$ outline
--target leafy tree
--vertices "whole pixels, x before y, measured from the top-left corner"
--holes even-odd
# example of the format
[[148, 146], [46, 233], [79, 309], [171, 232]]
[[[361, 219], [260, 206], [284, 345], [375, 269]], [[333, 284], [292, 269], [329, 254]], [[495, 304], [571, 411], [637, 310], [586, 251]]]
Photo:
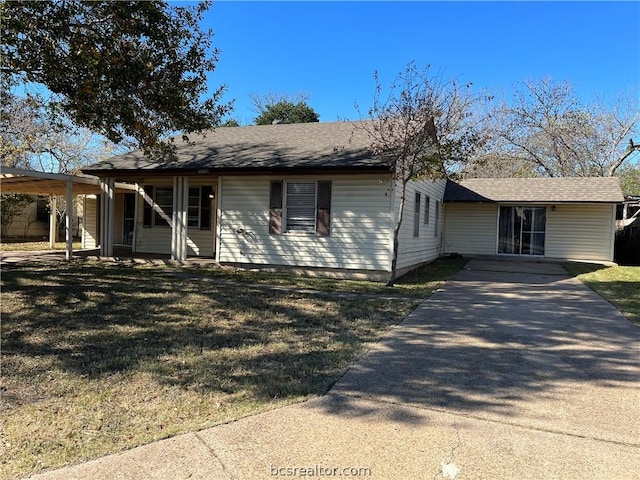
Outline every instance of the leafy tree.
[[265, 110], [256, 117], [255, 122], [258, 125], [267, 125], [275, 123], [283, 123], [287, 124], [296, 123], [304, 123], [319, 122], [319, 116], [307, 103], [302, 101], [295, 104], [288, 101], [284, 100], [273, 104], [269, 104], [265, 106]]
[[2, 74], [10, 79], [3, 83], [3, 92], [7, 91], [7, 82], [44, 85], [52, 94], [52, 105], [64, 112], [73, 123], [103, 135], [116, 144], [130, 137], [146, 152], [160, 156], [174, 151], [162, 138], [177, 130], [187, 134], [211, 128], [229, 109], [229, 105], [219, 105], [222, 87], [205, 99], [207, 74], [213, 71], [219, 52], [211, 47], [212, 31], [202, 31], [198, 25], [210, 3], [200, 3], [196, 6], [174, 5], [161, 1], [115, 1], [93, 2], [69, 0], [63, 2], [28, 2], [8, 1], [0, 4], [2, 47]]
[[241, 126], [238, 120], [232, 118], [223, 122], [218, 126], [222, 127], [237, 127]]
[[58, 112], [39, 95], [29, 95], [22, 97], [6, 93], [0, 102], [0, 154], [2, 166], [6, 166], [53, 173], [77, 173], [81, 166], [98, 162], [112, 155], [117, 147], [105, 139], [97, 136], [86, 129], [77, 127], [68, 120], [62, 112]]
[[[5, 94], [0, 101], [0, 158], [2, 167], [12, 167], [54, 173], [77, 173], [81, 166], [98, 162], [112, 155], [116, 149], [115, 145], [85, 129], [75, 126], [40, 95], [29, 94], [20, 97], [12, 94]], [[22, 212], [26, 206], [35, 201], [35, 196], [2, 192], [0, 196], [2, 207], [2, 234], [6, 235], [7, 230], [18, 214]], [[67, 206], [64, 197], [58, 197], [56, 212], [60, 221], [64, 217]], [[64, 222], [59, 221], [60, 230], [64, 230]]]
[[270, 91], [266, 93], [253, 93], [249, 94], [249, 97], [251, 105], [251, 109], [258, 115], [259, 115], [266, 111], [269, 105], [274, 105], [281, 102], [286, 102], [296, 104], [302, 102], [307, 104], [310, 97], [310, 95], [303, 92], [293, 93], [279, 93]]
[[629, 163], [617, 170], [616, 175], [620, 179], [622, 190], [625, 195], [640, 195], [640, 163], [633, 164]]
[[462, 178], [524, 178], [536, 176], [534, 168], [530, 162], [521, 158], [516, 158], [498, 153], [494, 152], [489, 152], [477, 153], [460, 174]]
[[483, 177], [487, 171], [501, 170], [500, 165], [514, 167], [524, 176], [543, 176], [556, 177], [579, 176], [612, 176], [640, 147], [633, 143], [632, 136], [637, 133], [640, 116], [636, 98], [620, 98], [612, 108], [596, 103], [584, 105], [578, 99], [569, 83], [557, 83], [548, 78], [543, 80], [523, 82], [521, 89], [516, 91], [511, 103], [503, 103], [493, 113], [493, 121], [497, 128], [490, 156], [477, 159], [470, 171]]
[[387, 285], [391, 286], [395, 283], [399, 243], [399, 235], [403, 220], [407, 186], [410, 181], [418, 180], [446, 178], [462, 167], [483, 141], [475, 111], [479, 98], [471, 93], [470, 84], [461, 87], [455, 80], [448, 80], [431, 72], [430, 66], [420, 70], [412, 61], [391, 85], [388, 96], [382, 97], [383, 88], [376, 73], [375, 77], [376, 87], [372, 108], [368, 111], [368, 118], [363, 119], [358, 126], [372, 138], [371, 149], [374, 154], [388, 156], [392, 161], [391, 171], [400, 188], [398, 212], [395, 226], [391, 272]]

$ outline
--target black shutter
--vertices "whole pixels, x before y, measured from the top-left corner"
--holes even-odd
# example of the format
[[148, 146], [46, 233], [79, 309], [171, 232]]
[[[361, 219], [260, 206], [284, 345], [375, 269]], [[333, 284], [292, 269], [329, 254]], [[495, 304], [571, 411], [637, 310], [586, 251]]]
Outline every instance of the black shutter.
[[211, 209], [213, 190], [212, 186], [201, 186], [200, 228], [202, 230], [211, 230]]
[[331, 197], [331, 181], [319, 181], [317, 191], [317, 211], [316, 234], [319, 236], [330, 236], [330, 219]]
[[[152, 226], [153, 208], [152, 204], [145, 199], [143, 199], [143, 227], [149, 228]], [[146, 185], [144, 188], [145, 197], [149, 197], [149, 199], [154, 199], [154, 187], [150, 185]]]
[[281, 234], [283, 230], [282, 225], [283, 188], [283, 181], [272, 181], [270, 191], [269, 218], [269, 234]]

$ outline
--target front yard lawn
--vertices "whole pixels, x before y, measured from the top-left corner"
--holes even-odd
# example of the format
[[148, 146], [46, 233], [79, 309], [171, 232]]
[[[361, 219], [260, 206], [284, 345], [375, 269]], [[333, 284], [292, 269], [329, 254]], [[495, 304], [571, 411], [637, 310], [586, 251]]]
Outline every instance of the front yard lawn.
[[[15, 251], [42, 251], [51, 250], [49, 241], [40, 241], [38, 242], [4, 242], [0, 243], [0, 252], [4, 251], [8, 252]], [[66, 250], [66, 242], [55, 242], [53, 250]], [[74, 241], [72, 247], [75, 251], [81, 249], [81, 243], [78, 241]]]
[[569, 272], [591, 288], [615, 306], [632, 321], [640, 324], [640, 266], [624, 266], [606, 267], [601, 265], [578, 263], [569, 263], [564, 266]]
[[[355, 358], [416, 306], [416, 301], [400, 299], [340, 298], [241, 286], [168, 277], [163, 269], [76, 261], [57, 265], [22, 265], [2, 269], [2, 330], [1, 437], [3, 477], [13, 478], [93, 458], [185, 432], [193, 431], [325, 393]], [[433, 273], [417, 272], [414, 278], [425, 280], [425, 284], [403, 289], [430, 292], [463, 263], [433, 269]], [[352, 287], [333, 281], [335, 291]], [[402, 290], [386, 289], [385, 293], [403, 295]]]
[[372, 295], [393, 295], [411, 298], [424, 299], [428, 297], [436, 290], [445, 283], [446, 279], [458, 271], [467, 263], [469, 259], [459, 258], [446, 258], [437, 260], [420, 268], [414, 270], [399, 278], [394, 287], [387, 287], [384, 283], [368, 281], [348, 280], [337, 281], [333, 279], [295, 276], [287, 273], [277, 273], [226, 268], [209, 267], [185, 268], [184, 271], [198, 275], [202, 275], [216, 279], [238, 281], [257, 284], [275, 285], [298, 288], [311, 289], [328, 292], [349, 292]]

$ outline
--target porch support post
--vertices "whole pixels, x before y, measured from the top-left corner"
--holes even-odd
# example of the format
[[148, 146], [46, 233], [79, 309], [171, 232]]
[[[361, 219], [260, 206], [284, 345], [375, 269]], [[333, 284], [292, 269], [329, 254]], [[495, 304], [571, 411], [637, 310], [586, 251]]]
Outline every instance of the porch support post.
[[113, 237], [114, 198], [115, 183], [115, 179], [111, 178], [100, 178], [100, 188], [101, 192], [100, 201], [101, 202], [100, 209], [100, 256], [109, 257], [113, 257], [113, 248], [114, 244]]
[[216, 188], [215, 195], [216, 215], [215, 217], [216, 221], [214, 226], [215, 230], [214, 244], [215, 252], [215, 261], [220, 263], [221, 253], [221, 246], [222, 218], [223, 204], [222, 206], [223, 194], [223, 177], [218, 177], [217, 190]]
[[173, 177], [173, 201], [172, 224], [171, 256], [172, 260], [181, 262], [187, 259], [187, 217], [188, 195], [188, 177]]
[[72, 244], [73, 240], [72, 229], [72, 218], [74, 205], [73, 204], [73, 182], [67, 180], [66, 185], [66, 198], [65, 221], [65, 234], [66, 248], [65, 257], [68, 262], [72, 257]]
[[140, 201], [141, 199], [144, 205], [144, 195], [140, 195], [140, 191], [145, 192], [138, 183], [135, 183], [134, 207], [134, 224], [131, 248], [131, 253], [136, 253], [137, 232], [138, 228], [138, 221], [139, 215], [138, 211], [140, 206]]
[[49, 239], [49, 245], [51, 249], [54, 249], [57, 238], [57, 213], [56, 215], [57, 207], [56, 195], [50, 195], [50, 204]]

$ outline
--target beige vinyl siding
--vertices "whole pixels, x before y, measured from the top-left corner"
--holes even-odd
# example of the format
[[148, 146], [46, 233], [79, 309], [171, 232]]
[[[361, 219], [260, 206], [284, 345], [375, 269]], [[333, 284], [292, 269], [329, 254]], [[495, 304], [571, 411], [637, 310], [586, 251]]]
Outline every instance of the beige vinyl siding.
[[547, 214], [545, 252], [545, 257], [601, 261], [613, 261], [612, 245], [614, 233], [615, 207], [609, 204], [561, 204], [556, 206], [556, 211], [547, 205]]
[[[144, 253], [171, 254], [171, 228], [167, 226], [149, 227], [144, 227], [143, 220], [143, 214], [144, 202], [143, 198], [139, 198], [136, 207], [136, 221], [135, 225], [136, 231], [135, 240], [136, 244], [135, 246], [136, 252]], [[166, 187], [173, 187], [172, 176], [165, 178], [156, 178], [142, 179], [139, 184], [142, 189], [146, 185]]]
[[[390, 201], [387, 182], [383, 182], [380, 175], [302, 176], [272, 177], [261, 176], [223, 177], [221, 190], [220, 247], [220, 262], [228, 262], [349, 269], [389, 270], [388, 247], [389, 243]], [[300, 233], [268, 234], [270, 185], [271, 180], [303, 182], [314, 182], [320, 180], [332, 180], [330, 236], [326, 237]]]
[[446, 203], [444, 207], [444, 253], [456, 253], [462, 255], [496, 255], [497, 227], [497, 219], [498, 205], [492, 204]]
[[[136, 252], [146, 253], [171, 254], [171, 227], [143, 227], [143, 212], [144, 200], [140, 197], [137, 204], [135, 232]], [[214, 256], [215, 232], [215, 202], [212, 206], [212, 228], [207, 230], [191, 227], [187, 229], [187, 255], [210, 257]], [[140, 186], [149, 185], [165, 187], [173, 187], [172, 177], [159, 179], [147, 178], [139, 180]], [[214, 186], [214, 192], [217, 181], [216, 177], [189, 178], [189, 187], [208, 185]]]
[[187, 255], [191, 256], [214, 257], [214, 241], [215, 231], [213, 228], [209, 230], [201, 230], [198, 228], [189, 227], [187, 233]]
[[37, 221], [37, 202], [33, 202], [27, 205], [26, 205], [22, 212], [18, 213], [14, 218], [7, 230], [7, 236], [10, 237], [48, 236], [49, 230], [47, 223]]
[[[211, 200], [211, 228], [208, 230], [202, 230], [198, 227], [189, 227], [187, 230], [187, 244], [188, 248], [187, 255], [191, 256], [214, 257], [216, 228], [215, 223], [216, 207], [215, 198]], [[204, 186], [213, 186], [214, 197], [218, 196], [216, 190], [218, 181], [217, 177], [193, 177], [189, 179], [189, 187]]]
[[[446, 182], [442, 180], [433, 182], [427, 181], [410, 181], [407, 186], [403, 220], [399, 234], [398, 269], [414, 266], [433, 260], [440, 255], [440, 228], [436, 237], [435, 233], [435, 222], [436, 218], [435, 209], [441, 204]], [[419, 235], [414, 237], [415, 192], [421, 193], [419, 225]], [[396, 215], [398, 215], [401, 193], [401, 185], [397, 185], [395, 195]], [[425, 225], [424, 219], [426, 198], [430, 197], [429, 224]], [[442, 210], [439, 218], [442, 219]], [[390, 227], [395, 228], [395, 224]]]
[[98, 236], [97, 213], [98, 203], [96, 195], [86, 195], [84, 198], [84, 215], [82, 233], [82, 248], [89, 249], [93, 249], [98, 248], [99, 244]]

